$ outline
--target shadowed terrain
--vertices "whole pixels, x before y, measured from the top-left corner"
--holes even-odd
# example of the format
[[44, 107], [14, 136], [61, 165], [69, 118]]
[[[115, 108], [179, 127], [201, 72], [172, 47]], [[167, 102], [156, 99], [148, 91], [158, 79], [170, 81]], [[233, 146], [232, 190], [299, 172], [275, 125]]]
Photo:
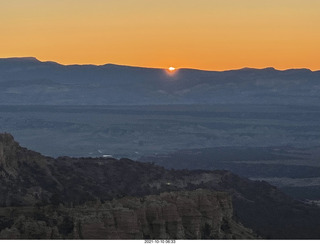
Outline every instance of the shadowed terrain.
[[[148, 216], [159, 216], [153, 221], [147, 218], [147, 223], [158, 223], [158, 232], [151, 232], [135, 225], [135, 217], [140, 218], [139, 211], [156, 211], [165, 207], [177, 209], [176, 230], [175, 235], [184, 232], [183, 238], [203, 238], [207, 237], [224, 238], [257, 238], [256, 233], [263, 238], [279, 239], [315, 239], [319, 238], [320, 211], [318, 207], [307, 205], [296, 201], [287, 196], [274, 187], [265, 182], [253, 181], [239, 177], [227, 171], [181, 170], [170, 170], [148, 163], [140, 163], [128, 159], [80, 158], [61, 157], [56, 159], [47, 157], [19, 146], [10, 134], [0, 134], [0, 141], [1, 190], [0, 199], [2, 218], [0, 235], [4, 238], [12, 236], [20, 238], [53, 238], [92, 238], [93, 233], [90, 228], [102, 228], [103, 238], [107, 238], [106, 233], [118, 233], [119, 238], [133, 238], [136, 232], [138, 238], [144, 235], [149, 235], [155, 237], [172, 237], [172, 229], [162, 229], [168, 219], [154, 214]], [[125, 227], [108, 228], [107, 218], [116, 212], [120, 214], [136, 214], [132, 221], [134, 229], [129, 236], [121, 231]], [[185, 201], [190, 203], [190, 211], [200, 205], [212, 206], [210, 211], [220, 216], [220, 222], [215, 218], [210, 222], [202, 221], [197, 210], [184, 221], [183, 209], [178, 206]], [[93, 207], [86, 207], [88, 202], [94, 202], [98, 204], [94, 211], [102, 216], [93, 218], [90, 212]], [[194, 227], [197, 220], [202, 234], [192, 234], [195, 230], [188, 229], [188, 220]], [[150, 208], [148, 202], [152, 199], [158, 199], [160, 205]], [[118, 200], [121, 204], [117, 211], [114, 209]], [[81, 228], [88, 234], [78, 234]], [[175, 202], [177, 198], [181, 198], [182, 203]], [[42, 226], [40, 233], [34, 231], [40, 229], [36, 226]], [[50, 220], [49, 216], [60, 216]], [[252, 229], [256, 234], [251, 233], [247, 228]], [[82, 223], [92, 223], [91, 227]], [[67, 233], [63, 233], [62, 229], [68, 229]], [[128, 226], [128, 222], [123, 222], [124, 226]], [[102, 214], [105, 210], [109, 215]], [[103, 228], [100, 223], [105, 223]], [[196, 200], [197, 204], [191, 202]]]

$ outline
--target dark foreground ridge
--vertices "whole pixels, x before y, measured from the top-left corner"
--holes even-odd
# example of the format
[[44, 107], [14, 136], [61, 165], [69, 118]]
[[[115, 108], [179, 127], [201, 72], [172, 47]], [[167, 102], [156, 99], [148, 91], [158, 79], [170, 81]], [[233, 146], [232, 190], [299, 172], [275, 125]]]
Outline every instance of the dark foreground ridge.
[[202, 238], [250, 239], [259, 237], [274, 239], [320, 239], [320, 211], [319, 207], [309, 206], [291, 199], [274, 187], [265, 182], [259, 182], [241, 178], [227, 171], [179, 170], [168, 170], [153, 164], [136, 162], [128, 159], [98, 158], [79, 158], [61, 157], [56, 159], [47, 157], [19, 146], [10, 134], [0, 134], [0, 239], [58, 239], [62, 238], [73, 239], [125, 239], [160, 238], [191, 239]]

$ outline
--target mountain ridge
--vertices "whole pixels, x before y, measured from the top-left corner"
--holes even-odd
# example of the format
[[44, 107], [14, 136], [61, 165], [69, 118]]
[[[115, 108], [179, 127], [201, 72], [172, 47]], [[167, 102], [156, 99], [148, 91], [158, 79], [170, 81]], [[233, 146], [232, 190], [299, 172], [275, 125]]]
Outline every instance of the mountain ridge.
[[292, 69], [281, 71], [272, 68], [258, 69], [246, 68], [237, 70], [219, 71], [206, 71], [182, 68], [170, 73], [165, 69], [136, 67], [111, 64], [99, 65], [63, 65], [51, 62], [42, 62], [34, 58], [18, 59], [0, 59], [0, 105], [112, 105], [132, 105], [193, 104], [283, 104], [288, 105], [292, 104], [309, 105], [320, 103], [320, 99], [318, 95], [320, 91], [320, 72], [315, 72], [305, 69]]
[[[0, 58], [0, 62], [13, 61], [30, 62], [34, 62], [48, 64], [57, 64], [61, 66], [88, 66], [95, 67], [114, 66], [131, 68], [146, 69], [165, 70], [168, 68], [152, 67], [141, 66], [133, 65], [128, 65], [112, 63], [94, 64], [87, 63], [83, 64], [78, 64], [74, 63], [72, 64], [64, 64], [54, 61], [49, 60], [43, 61], [37, 58], [32, 56], [28, 56], [24, 57], [20, 57], [12, 57]], [[320, 72], [320, 70], [312, 70], [308, 68], [297, 68], [277, 69], [271, 66], [269, 67], [260, 68], [246, 67], [233, 69], [217, 70], [207, 70], [195, 68], [181, 67], [175, 69], [180, 70], [189, 70], [205, 72], [223, 72], [238, 71], [243, 70], [241, 71], [260, 70], [270, 70], [283, 72], [287, 71], [296, 70], [302, 70], [314, 72]]]

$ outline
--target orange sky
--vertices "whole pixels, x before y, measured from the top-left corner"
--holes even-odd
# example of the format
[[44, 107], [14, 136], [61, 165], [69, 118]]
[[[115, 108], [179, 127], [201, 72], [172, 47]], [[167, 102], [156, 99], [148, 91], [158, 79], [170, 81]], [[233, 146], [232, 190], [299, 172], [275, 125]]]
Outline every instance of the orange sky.
[[33, 56], [41, 60], [52, 60], [63, 64], [84, 63], [98, 64], [111, 63], [150, 67], [186, 67], [213, 70], [222, 70], [249, 67], [259, 68], [272, 66], [281, 69], [306, 67], [315, 70], [320, 70], [320, 0], [157, 0], [11, 0], [0, 2], [0, 57]]

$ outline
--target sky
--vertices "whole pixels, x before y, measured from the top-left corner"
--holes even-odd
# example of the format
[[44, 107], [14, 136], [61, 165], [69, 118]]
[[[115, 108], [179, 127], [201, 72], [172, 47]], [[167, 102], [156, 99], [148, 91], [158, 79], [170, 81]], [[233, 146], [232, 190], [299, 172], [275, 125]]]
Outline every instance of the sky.
[[273, 67], [278, 69], [299, 68], [308, 68], [312, 70], [320, 70], [320, 0], [314, 0], [126, 0], [0, 0], [0, 57], [18, 57], [31, 56], [43, 61], [54, 61], [64, 64], [101, 64], [110, 63], [137, 66], [165, 68], [171, 66], [180, 68], [184, 67], [208, 70], [224, 70], [248, 67], [256, 68]]

